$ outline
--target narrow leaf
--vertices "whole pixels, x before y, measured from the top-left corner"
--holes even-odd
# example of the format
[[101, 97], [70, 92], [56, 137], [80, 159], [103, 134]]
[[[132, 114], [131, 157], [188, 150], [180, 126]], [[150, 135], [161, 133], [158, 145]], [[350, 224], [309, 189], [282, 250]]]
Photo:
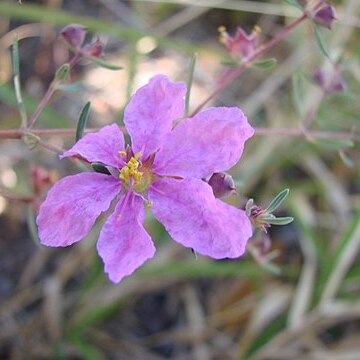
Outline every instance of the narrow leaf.
[[322, 148], [329, 150], [339, 150], [348, 148], [352, 148], [354, 146], [354, 142], [352, 140], [348, 139], [328, 139], [324, 138], [322, 139], [309, 139], [309, 141]]
[[255, 62], [252, 65], [257, 68], [262, 69], [269, 69], [276, 65], [277, 61], [275, 58], [268, 58], [266, 59], [262, 59]]
[[251, 209], [254, 203], [254, 200], [253, 199], [249, 199], [246, 204], [246, 207], [245, 208], [247, 216], [250, 216], [251, 214]]
[[286, 225], [292, 222], [293, 222], [294, 218], [292, 217], [277, 217], [279, 218], [275, 218], [268, 221], [269, 224], [274, 225]]
[[315, 24], [313, 27], [313, 29], [314, 33], [316, 42], [319, 48], [325, 57], [326, 57], [330, 60], [331, 60], [328, 52], [324, 44], [320, 34], [319, 30]]
[[16, 33], [13, 40], [12, 54], [13, 56], [12, 60], [13, 74], [19, 76], [20, 72], [19, 65], [19, 52], [18, 41], [18, 37]]
[[82, 137], [84, 129], [85, 129], [86, 123], [89, 115], [91, 104], [90, 102], [87, 102], [81, 112], [80, 115], [77, 126], [76, 133], [76, 141], [78, 141]]
[[292, 77], [292, 96], [295, 108], [298, 114], [298, 115], [302, 117], [302, 111], [303, 97], [301, 83], [301, 78], [299, 73], [295, 73]]
[[240, 64], [241, 63], [232, 59], [227, 59], [222, 61], [221, 60], [221, 64], [225, 66], [236, 67], [234, 66], [239, 66]]
[[57, 85], [57, 89], [62, 91], [65, 92], [75, 92], [84, 89], [84, 84], [81, 82], [73, 82], [75, 83], [67, 84], [61, 84]]
[[266, 212], [271, 213], [277, 209], [281, 204], [287, 196], [289, 193], [289, 189], [285, 189], [279, 193], [270, 203], [268, 207], [266, 208]]
[[352, 168], [350, 167], [354, 167], [354, 163], [352, 159], [346, 154], [344, 150], [339, 150], [338, 152], [341, 159], [346, 166]]
[[55, 79], [59, 81], [65, 80], [69, 73], [70, 69], [70, 65], [69, 63], [65, 63], [58, 69], [57, 70], [55, 74]]
[[21, 125], [24, 129], [27, 125], [27, 115], [25, 106], [23, 100], [21, 91], [20, 80], [20, 75], [19, 56], [18, 37], [16, 34], [14, 37], [12, 51], [12, 56], [13, 54], [12, 60], [13, 74], [14, 76], [13, 81], [18, 109], [20, 114], [21, 120]]
[[189, 113], [189, 107], [191, 90], [193, 79], [194, 72], [195, 68], [197, 54], [195, 53], [192, 58], [190, 63], [189, 74], [187, 82], [187, 90], [185, 102], [186, 106], [185, 114], [188, 115]]
[[94, 162], [96, 163], [91, 163], [91, 166], [94, 170], [96, 172], [105, 174], [110, 175], [110, 173], [108, 169], [102, 164], [100, 163], [98, 163]]
[[302, 8], [300, 4], [295, 0], [284, 0], [284, 1], [287, 5], [295, 7], [301, 10], [302, 10]]
[[35, 219], [36, 217], [35, 211], [33, 205], [34, 204], [28, 204], [27, 213], [27, 224], [30, 235], [32, 239], [36, 246], [40, 248], [40, 240], [39, 240], [37, 227]]
[[89, 56], [84, 56], [88, 59], [94, 63], [100, 66], [101, 67], [111, 70], [120, 70], [124, 68], [121, 66], [119, 66], [108, 63], [105, 61], [97, 57]]

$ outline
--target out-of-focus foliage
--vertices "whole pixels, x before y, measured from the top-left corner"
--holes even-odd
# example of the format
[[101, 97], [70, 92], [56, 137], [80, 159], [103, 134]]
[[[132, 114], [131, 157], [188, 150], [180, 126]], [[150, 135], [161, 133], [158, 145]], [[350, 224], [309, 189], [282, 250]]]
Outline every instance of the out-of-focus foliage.
[[[106, 279], [94, 247], [102, 219], [84, 242], [69, 248], [50, 249], [39, 246], [34, 221], [38, 204], [30, 205], [35, 190], [30, 165], [42, 166], [48, 176], [36, 193], [39, 201], [55, 178], [79, 171], [79, 164], [67, 160], [59, 161], [57, 155], [39, 146], [30, 151], [21, 141], [0, 139], [0, 188], [8, 193], [21, 195], [21, 201], [0, 198], [0, 358], [71, 359], [231, 359], [355, 358], [359, 355], [360, 282], [359, 248], [360, 244], [359, 143], [350, 139], [316, 139], [310, 136], [286, 136], [284, 130], [306, 129], [359, 134], [360, 91], [359, 46], [360, 2], [356, 0], [334, 1], [338, 18], [330, 31], [305, 22], [266, 55], [272, 66], [265, 69], [251, 68], [212, 101], [217, 105], [241, 106], [253, 127], [281, 129], [274, 135], [260, 131], [247, 145], [242, 162], [231, 171], [238, 193], [226, 201], [243, 208], [250, 197], [265, 208], [279, 191], [288, 187], [291, 193], [275, 212], [276, 216], [292, 216], [296, 220], [287, 226], [269, 228], [268, 239], [258, 238], [251, 244], [257, 249], [271, 239], [271, 262], [280, 272], [276, 275], [264, 264], [256, 263], [250, 255], [236, 260], [213, 261], [193, 254], [170, 241], [163, 228], [150, 215], [146, 219], [146, 228], [155, 240], [158, 252], [154, 260], [115, 287]], [[189, 103], [190, 112], [213, 90], [228, 67], [221, 65], [228, 55], [218, 40], [217, 28], [224, 24], [230, 32], [241, 26], [250, 31], [257, 23], [262, 29], [261, 38], [264, 43], [302, 12], [284, 2], [237, 1], [225, 6], [223, 1], [208, 1], [208, 7], [197, 6], [197, 1], [55, 1], [24, 1], [21, 6], [15, 1], [0, 1], [0, 129], [17, 129], [21, 123], [12, 82], [11, 51], [14, 35], [18, 36], [22, 98], [27, 112], [32, 113], [54, 77], [55, 71], [70, 59], [68, 49], [58, 34], [60, 28], [71, 23], [81, 23], [105, 43], [106, 61], [125, 68], [118, 72], [102, 68], [85, 59], [74, 68], [36, 124], [38, 129], [76, 128], [84, 103], [91, 101], [91, 110], [86, 127], [97, 127], [114, 122], [122, 123], [122, 110], [133, 91], [157, 73], [164, 73], [174, 79], [193, 83]], [[326, 92], [313, 81], [313, 74], [320, 69], [328, 74], [336, 66], [346, 83], [346, 92]], [[67, 148], [75, 142], [75, 131], [69, 136], [44, 136], [54, 148]], [[79, 122], [79, 137], [84, 123]]]

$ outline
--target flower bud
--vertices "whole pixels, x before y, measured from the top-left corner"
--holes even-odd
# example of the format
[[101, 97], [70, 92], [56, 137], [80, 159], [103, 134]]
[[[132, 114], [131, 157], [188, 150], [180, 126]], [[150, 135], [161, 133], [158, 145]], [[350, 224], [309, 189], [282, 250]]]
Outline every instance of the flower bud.
[[209, 178], [208, 183], [212, 188], [215, 197], [219, 198], [230, 195], [236, 193], [236, 190], [235, 185], [233, 179], [229, 174], [223, 173], [215, 173]]
[[101, 39], [97, 38], [95, 41], [85, 46], [84, 49], [85, 53], [93, 57], [100, 57], [103, 55], [104, 49], [104, 43], [99, 40]]
[[334, 20], [336, 19], [335, 15], [335, 11], [334, 7], [329, 4], [327, 0], [309, 0], [305, 7], [305, 12], [308, 17], [312, 19], [320, 25], [330, 29]]
[[260, 28], [256, 26], [251, 34], [247, 34], [241, 27], [238, 27], [234, 36], [230, 36], [226, 31], [225, 27], [222, 26], [218, 29], [220, 33], [220, 42], [224, 44], [230, 52], [231, 56], [236, 59], [246, 60], [255, 52], [258, 47]]
[[47, 170], [42, 167], [34, 165], [30, 167], [30, 178], [32, 186], [33, 189], [35, 194], [39, 194], [43, 190], [51, 185], [55, 182], [56, 178], [55, 174], [47, 171]]
[[60, 33], [63, 38], [68, 44], [69, 45], [77, 49], [80, 48], [84, 41], [87, 32], [87, 28], [81, 25], [77, 24], [72, 24], [63, 28], [60, 32]]
[[340, 93], [346, 91], [346, 84], [344, 79], [343, 79], [339, 70], [337, 67], [336, 67], [327, 72], [320, 70], [315, 71], [312, 77], [314, 82], [320, 87], [327, 93]]

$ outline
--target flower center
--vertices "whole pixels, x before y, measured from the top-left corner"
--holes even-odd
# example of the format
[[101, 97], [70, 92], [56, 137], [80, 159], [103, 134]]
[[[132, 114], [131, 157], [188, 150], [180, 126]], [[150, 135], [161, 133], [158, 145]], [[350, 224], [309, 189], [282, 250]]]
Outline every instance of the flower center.
[[[140, 151], [130, 158], [126, 165], [122, 167], [119, 173], [119, 179], [123, 182], [126, 189], [132, 187], [137, 193], [141, 193], [145, 191], [149, 186], [151, 182], [152, 178], [151, 170], [142, 164], [139, 160], [142, 155]], [[121, 151], [120, 156], [123, 155]]]

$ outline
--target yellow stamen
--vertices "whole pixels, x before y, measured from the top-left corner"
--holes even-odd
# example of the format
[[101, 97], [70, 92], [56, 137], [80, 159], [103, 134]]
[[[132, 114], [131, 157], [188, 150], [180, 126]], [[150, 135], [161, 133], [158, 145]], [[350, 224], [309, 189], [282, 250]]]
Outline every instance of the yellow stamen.
[[218, 29], [219, 34], [220, 32], [219, 38], [219, 42], [223, 44], [227, 43], [226, 42], [226, 30], [225, 26], [219, 26]]
[[120, 156], [121, 157], [122, 157], [126, 155], [126, 152], [124, 151], [120, 151], [118, 152]]
[[[138, 171], [139, 165], [140, 167], [140, 162], [137, 160], [141, 157], [141, 152], [137, 152], [133, 157], [132, 156], [126, 165], [121, 169], [119, 175], [119, 179], [123, 181], [127, 186], [134, 185], [134, 186], [139, 185], [140, 182], [143, 174], [142, 172]], [[133, 184], [132, 182], [131, 180], [133, 180]]]
[[151, 208], [153, 206], [153, 202], [151, 201], [150, 201], [146, 203], [146, 208]]
[[262, 32], [262, 30], [260, 26], [259, 25], [255, 25], [253, 29], [253, 32], [260, 33]]

